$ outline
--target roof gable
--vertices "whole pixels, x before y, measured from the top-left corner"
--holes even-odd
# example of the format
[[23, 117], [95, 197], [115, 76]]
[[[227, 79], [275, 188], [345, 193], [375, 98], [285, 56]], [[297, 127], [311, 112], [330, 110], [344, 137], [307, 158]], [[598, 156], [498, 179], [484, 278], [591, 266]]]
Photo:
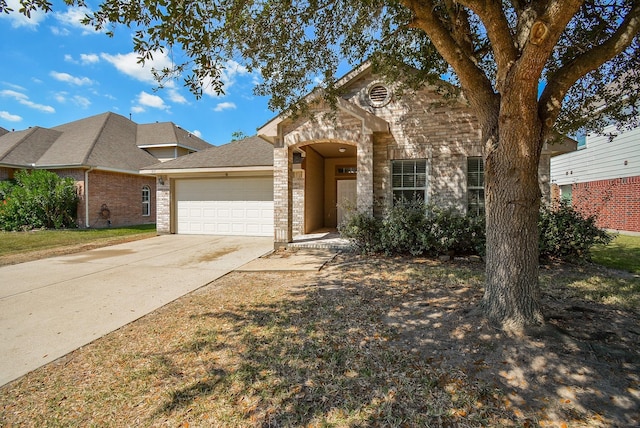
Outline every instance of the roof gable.
[[167, 146], [175, 146], [187, 148], [193, 150], [202, 150], [210, 148], [210, 144], [193, 134], [187, 131], [171, 122], [159, 122], [161, 123], [142, 124], [138, 125], [137, 134], [137, 146], [145, 148]]

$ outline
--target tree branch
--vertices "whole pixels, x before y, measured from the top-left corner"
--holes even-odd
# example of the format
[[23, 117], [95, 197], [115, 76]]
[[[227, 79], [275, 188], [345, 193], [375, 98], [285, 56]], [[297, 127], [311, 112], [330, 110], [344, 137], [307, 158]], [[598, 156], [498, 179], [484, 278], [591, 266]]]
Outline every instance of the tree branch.
[[550, 78], [539, 100], [539, 116], [547, 133], [551, 130], [561, 110], [563, 99], [571, 87], [582, 77], [594, 70], [621, 53], [629, 46], [640, 31], [640, 3], [636, 2], [619, 27], [608, 40], [596, 47], [578, 56], [555, 72]]
[[496, 62], [497, 68], [497, 81], [496, 85], [499, 91], [506, 75], [511, 67], [517, 59], [518, 53], [513, 39], [513, 35], [503, 10], [502, 2], [498, 0], [485, 1], [471, 0], [458, 0], [458, 2], [476, 13], [483, 23], [487, 31], [487, 35], [490, 41]]
[[400, 0], [404, 5], [415, 14], [415, 18], [412, 26], [420, 29], [428, 35], [432, 43], [439, 53], [453, 68], [468, 99], [477, 113], [481, 114], [487, 106], [496, 103], [496, 97], [491, 82], [480, 68], [476, 65], [471, 56], [467, 55], [464, 50], [456, 41], [442, 22], [444, 18], [438, 15], [433, 0]]

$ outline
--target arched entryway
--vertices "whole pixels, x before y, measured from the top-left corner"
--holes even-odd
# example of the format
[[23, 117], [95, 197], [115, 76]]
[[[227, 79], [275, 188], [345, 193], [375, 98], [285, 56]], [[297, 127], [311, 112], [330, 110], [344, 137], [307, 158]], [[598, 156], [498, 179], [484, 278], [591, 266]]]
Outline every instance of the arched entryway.
[[[324, 230], [336, 229], [347, 213], [357, 207], [357, 143], [346, 141], [334, 141], [312, 141], [298, 144], [291, 148], [294, 155], [294, 195], [293, 218], [295, 226], [294, 234], [306, 234]], [[295, 159], [300, 159], [298, 164]]]

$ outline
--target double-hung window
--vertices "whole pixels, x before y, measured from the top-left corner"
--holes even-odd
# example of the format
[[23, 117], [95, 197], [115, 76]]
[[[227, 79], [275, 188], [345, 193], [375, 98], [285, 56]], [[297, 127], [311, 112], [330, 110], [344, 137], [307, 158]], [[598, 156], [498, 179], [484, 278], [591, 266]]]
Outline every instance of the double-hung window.
[[415, 160], [396, 160], [392, 161], [392, 186], [394, 205], [401, 203], [409, 203], [417, 201], [423, 202], [426, 201], [427, 181], [427, 159], [417, 159]]
[[142, 215], [145, 216], [150, 216], [151, 212], [150, 208], [150, 187], [146, 185], [142, 187]]
[[480, 215], [485, 213], [485, 201], [484, 178], [484, 162], [482, 157], [469, 157], [467, 160], [467, 183], [468, 205], [468, 213], [471, 214]]

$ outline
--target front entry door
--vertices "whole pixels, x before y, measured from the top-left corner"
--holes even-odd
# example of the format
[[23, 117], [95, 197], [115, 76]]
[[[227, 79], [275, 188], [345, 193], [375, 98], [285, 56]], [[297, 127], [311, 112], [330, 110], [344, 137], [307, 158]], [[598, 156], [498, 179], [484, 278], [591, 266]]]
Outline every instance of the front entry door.
[[356, 180], [350, 179], [352, 180], [337, 180], [337, 225], [339, 226], [343, 221], [350, 210], [354, 210], [356, 208], [357, 200], [357, 191]]

